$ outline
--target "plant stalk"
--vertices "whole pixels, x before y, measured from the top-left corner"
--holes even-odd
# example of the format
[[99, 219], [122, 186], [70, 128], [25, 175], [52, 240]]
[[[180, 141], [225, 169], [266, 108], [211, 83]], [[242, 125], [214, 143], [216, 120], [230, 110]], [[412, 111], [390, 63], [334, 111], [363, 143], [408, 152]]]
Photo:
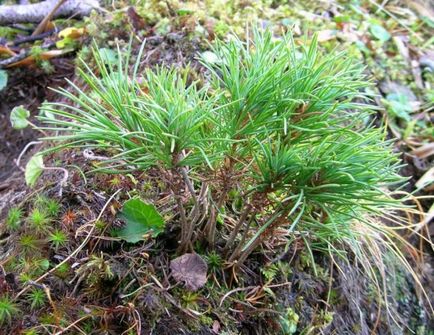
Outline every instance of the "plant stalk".
[[252, 205], [247, 203], [236, 225], [232, 231], [224, 248], [224, 252], [227, 252], [232, 246], [234, 242], [236, 237], [244, 223], [247, 217], [251, 211], [252, 209]]
[[249, 230], [256, 215], [256, 211], [255, 213], [252, 213], [245, 230], [242, 235], [242, 237], [238, 245], [231, 255], [228, 260], [229, 262], [233, 262], [239, 255], [240, 251], [241, 251], [244, 244], [247, 238]]

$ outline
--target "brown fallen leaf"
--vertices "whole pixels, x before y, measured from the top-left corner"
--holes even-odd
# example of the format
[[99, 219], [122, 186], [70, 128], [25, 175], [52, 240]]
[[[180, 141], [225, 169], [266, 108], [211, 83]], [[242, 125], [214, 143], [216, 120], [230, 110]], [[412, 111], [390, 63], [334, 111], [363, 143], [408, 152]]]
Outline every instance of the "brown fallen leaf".
[[212, 325], [212, 331], [216, 334], [218, 334], [220, 330], [221, 327], [219, 322], [216, 320], [215, 319]]
[[186, 288], [192, 291], [195, 291], [204, 286], [206, 282], [207, 278], [207, 263], [198, 255], [194, 253], [188, 253], [176, 258], [170, 262], [170, 268], [172, 272], [172, 275], [177, 282], [183, 282]]
[[336, 38], [336, 34], [337, 34], [336, 30], [334, 30], [328, 29], [330, 30], [325, 30], [319, 31], [317, 36], [318, 40], [318, 42], [325, 42], [330, 40]]
[[15, 56], [16, 54], [16, 53], [6, 46], [4, 46], [0, 45], [0, 56], [4, 55], [9, 56]]
[[135, 31], [139, 31], [145, 28], [145, 22], [141, 16], [137, 13], [134, 7], [130, 6], [127, 11], [127, 14], [133, 27]]
[[[71, 52], [71, 50], [64, 49], [66, 50], [51, 50], [44, 52], [43, 52], [37, 57], [42, 60], [48, 60], [55, 57], [58, 57], [67, 53]], [[31, 55], [23, 59], [8, 65], [5, 67], [8, 68], [17, 67], [30, 66], [34, 65], [36, 60], [34, 56]]]
[[434, 155], [434, 142], [430, 143], [425, 144], [418, 148], [413, 150], [411, 153], [419, 158], [423, 159], [428, 157]]
[[431, 190], [432, 187], [429, 186], [434, 183], [434, 167], [432, 167], [423, 175], [422, 176], [415, 184], [418, 189], [422, 189], [423, 188]]

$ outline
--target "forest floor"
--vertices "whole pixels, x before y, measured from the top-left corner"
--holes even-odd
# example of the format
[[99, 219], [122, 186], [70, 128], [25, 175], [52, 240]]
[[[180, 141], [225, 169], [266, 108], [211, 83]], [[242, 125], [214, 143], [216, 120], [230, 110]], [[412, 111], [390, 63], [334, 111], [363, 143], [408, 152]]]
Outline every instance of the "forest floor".
[[[380, 302], [358, 265], [337, 262], [343, 271], [338, 271], [326, 257], [315, 255], [315, 264], [311, 264], [310, 252], [296, 243], [277, 261], [258, 254], [249, 259], [238, 287], [226, 286], [226, 274], [212, 254], [204, 254], [209, 269], [207, 285], [198, 292], [190, 292], [177, 285], [169, 274], [169, 263], [176, 249], [176, 230], [168, 229], [156, 239], [129, 248], [110, 234], [110, 229], [120, 224], [116, 214], [125, 199], [139, 190], [151, 198], [160, 198], [168, 192], [149, 175], [134, 173], [126, 175], [87, 174], [98, 163], [77, 150], [67, 150], [45, 157], [45, 165], [65, 168], [68, 172], [67, 185], [61, 185], [62, 171], [46, 170], [34, 188], [26, 186], [23, 168], [32, 155], [43, 146], [38, 142], [23, 154], [19, 168], [15, 162], [28, 143], [37, 140], [40, 134], [29, 127], [18, 130], [12, 128], [9, 118], [12, 108], [22, 105], [31, 112], [30, 122], [37, 124], [38, 108], [43, 101], [57, 101], [61, 98], [49, 88], [69, 87], [64, 77], [79, 86], [83, 84], [76, 72], [77, 57], [89, 60], [92, 41], [110, 54], [117, 44], [125, 46], [133, 35], [133, 47], [137, 49], [143, 39], [147, 39], [141, 68], [164, 64], [180, 68], [189, 65], [192, 74], [199, 77], [204, 71], [196, 57], [210, 48], [208, 43], [232, 33], [242, 36], [251, 23], [270, 28], [278, 34], [291, 30], [297, 44], [316, 33], [323, 52], [343, 49], [366, 66], [366, 73], [372, 78], [377, 112], [376, 124], [386, 124], [389, 138], [395, 139], [395, 149], [406, 164], [400, 173], [409, 178], [406, 191], [415, 193], [415, 203], [428, 215], [411, 219], [425, 222], [420, 232], [429, 240], [434, 234], [434, 180], [434, 6], [427, 1], [396, 0], [390, 1], [174, 1], [104, 1], [103, 9], [84, 19], [57, 19], [52, 22], [53, 33], [39, 40], [14, 46], [13, 42], [29, 34], [35, 26], [31, 24], [0, 27], [0, 62], [25, 49], [31, 58], [0, 69], [0, 110], [0, 322], [0, 334], [385, 334], [434, 334], [434, 322], [427, 301], [434, 302], [434, 254], [432, 248], [414, 235], [405, 237], [421, 251], [419, 255], [406, 255], [419, 274], [427, 296], [423, 296], [408, 274], [398, 268], [389, 277], [388, 303]], [[47, 211], [45, 221], [61, 232], [57, 246], [43, 234], [26, 229], [10, 232], [6, 222], [12, 208], [20, 208], [20, 220], [34, 220], [35, 211]], [[1, 314], [5, 303], [11, 303], [10, 316]], [[44, 57], [55, 50], [61, 51], [58, 57]], [[96, 217], [98, 225], [88, 225]], [[115, 199], [109, 198], [120, 189]]]

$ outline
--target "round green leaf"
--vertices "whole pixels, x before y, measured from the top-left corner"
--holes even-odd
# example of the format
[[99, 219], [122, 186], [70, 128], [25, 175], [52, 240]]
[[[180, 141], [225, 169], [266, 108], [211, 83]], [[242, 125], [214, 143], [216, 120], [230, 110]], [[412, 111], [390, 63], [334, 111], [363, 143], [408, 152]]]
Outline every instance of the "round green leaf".
[[4, 70], [0, 70], [0, 91], [4, 89], [7, 86], [8, 76], [7, 72]]
[[411, 118], [410, 113], [412, 112], [412, 108], [409, 101], [408, 97], [406, 95], [399, 93], [390, 93], [392, 94], [388, 94], [386, 98], [388, 106], [388, 110], [391, 115], [405, 120], [407, 121], [411, 121]]
[[124, 227], [117, 231], [117, 236], [130, 243], [136, 243], [145, 239], [147, 235], [151, 233], [155, 238], [164, 228], [165, 223], [161, 215], [159, 214], [154, 205], [145, 203], [139, 199], [131, 199], [124, 203], [122, 210], [118, 216], [126, 223]]
[[27, 185], [31, 187], [34, 186], [34, 185], [42, 173], [44, 168], [43, 159], [42, 155], [38, 153], [31, 158], [27, 164], [25, 170], [25, 180]]
[[206, 51], [201, 54], [202, 58], [206, 63], [213, 64], [219, 64], [220, 62], [220, 60], [218, 56], [213, 52], [209, 51]]
[[27, 127], [29, 123], [27, 119], [30, 115], [30, 112], [21, 105], [13, 108], [10, 115], [10, 120], [11, 124], [14, 129], [22, 129]]
[[380, 25], [376, 24], [372, 24], [369, 29], [371, 33], [374, 37], [382, 42], [384, 42], [388, 41], [391, 37], [390, 33], [384, 28]]
[[114, 50], [106, 48], [100, 48], [98, 51], [100, 57], [102, 61], [106, 64], [115, 64], [118, 60], [118, 55]]

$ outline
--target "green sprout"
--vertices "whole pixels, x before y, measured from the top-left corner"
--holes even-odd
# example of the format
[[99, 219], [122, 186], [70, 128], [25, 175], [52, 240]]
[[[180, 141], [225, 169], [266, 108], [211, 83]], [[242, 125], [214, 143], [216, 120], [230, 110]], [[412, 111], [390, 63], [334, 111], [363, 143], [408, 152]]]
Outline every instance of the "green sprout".
[[60, 208], [61, 207], [58, 201], [54, 199], [48, 199], [45, 205], [46, 205], [46, 210], [49, 216], [51, 217], [55, 217], [59, 214]]
[[31, 329], [27, 329], [22, 332], [23, 335], [37, 335], [39, 334], [37, 330], [38, 329], [33, 329], [33, 328]]

